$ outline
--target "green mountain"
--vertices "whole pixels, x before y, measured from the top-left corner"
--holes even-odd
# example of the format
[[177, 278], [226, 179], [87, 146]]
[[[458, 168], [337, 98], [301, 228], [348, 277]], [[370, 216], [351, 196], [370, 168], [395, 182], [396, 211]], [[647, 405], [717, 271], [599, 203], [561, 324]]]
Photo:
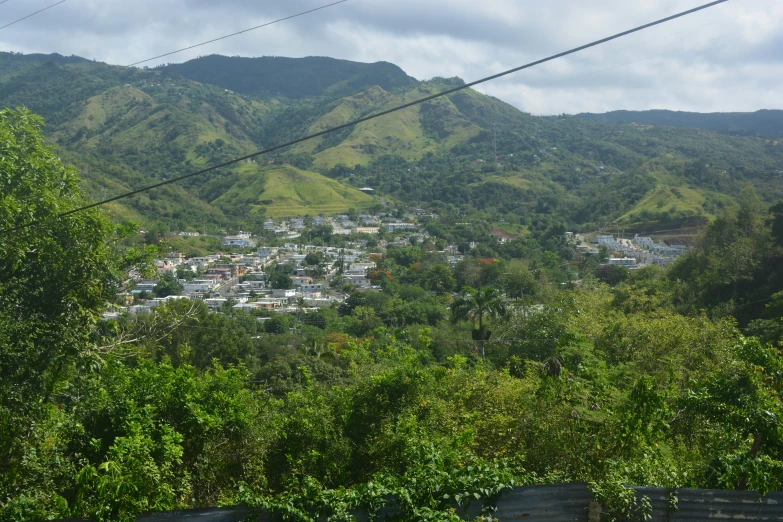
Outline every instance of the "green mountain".
[[[769, 203], [783, 196], [783, 142], [774, 138], [726, 134], [698, 128], [634, 123], [607, 123], [577, 116], [532, 117], [493, 97], [468, 89], [256, 159], [117, 202], [107, 209], [117, 218], [134, 218], [146, 223], [159, 221], [177, 229], [209, 223], [219, 226], [259, 227], [265, 217], [339, 212], [371, 206], [372, 199], [354, 190], [367, 184], [393, 200], [434, 208], [445, 214], [479, 215], [515, 230], [545, 228], [557, 223], [586, 230], [609, 223], [643, 231], [700, 225], [712, 219], [747, 184], [754, 185]], [[460, 78], [417, 81], [392, 64], [363, 64], [323, 58], [275, 58], [241, 59], [214, 56], [149, 70], [119, 67], [73, 57], [0, 53], [0, 104], [13, 107], [23, 105], [45, 118], [47, 136], [64, 157], [82, 171], [85, 187], [93, 198], [103, 198], [182, 174], [344, 123], [461, 84]]]
[[387, 91], [416, 85], [416, 81], [397, 66], [387, 62], [361, 63], [324, 57], [287, 58], [283, 57], [269, 57], [251, 58], [210, 55], [179, 64], [170, 64], [158, 69], [168, 74], [178, 75], [194, 81], [216, 85], [248, 96], [280, 96], [293, 99], [324, 96], [340, 97], [353, 94], [373, 86], [378, 86]]
[[663, 125], [698, 128], [717, 131], [726, 133], [783, 137], [783, 110], [763, 110], [747, 113], [702, 113], [662, 110], [632, 111], [619, 110], [601, 114], [589, 113], [578, 114], [580, 117], [608, 123], [631, 122], [652, 125]]

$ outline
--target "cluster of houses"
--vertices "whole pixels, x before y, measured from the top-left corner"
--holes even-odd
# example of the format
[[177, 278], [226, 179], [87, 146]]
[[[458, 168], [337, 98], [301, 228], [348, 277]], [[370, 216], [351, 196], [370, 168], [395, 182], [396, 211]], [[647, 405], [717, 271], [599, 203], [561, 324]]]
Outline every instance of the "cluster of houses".
[[[331, 226], [334, 234], [378, 234], [382, 229], [396, 234], [394, 238], [378, 240], [378, 247], [409, 246], [414, 239], [419, 243], [430, 237], [414, 223], [405, 221], [388, 214], [373, 215], [359, 214], [329, 217], [293, 218], [265, 221], [264, 230], [274, 234], [282, 244], [275, 246], [258, 245], [261, 239], [243, 231], [221, 238], [225, 249], [253, 250], [251, 254], [219, 253], [198, 257], [189, 257], [181, 253], [169, 253], [155, 262], [159, 278], [147, 280], [132, 277], [124, 294], [124, 305], [105, 316], [110, 319], [124, 312], [135, 314], [149, 312], [158, 306], [179, 299], [201, 300], [213, 311], [222, 311], [228, 306], [245, 311], [305, 312], [341, 303], [346, 297], [343, 288], [348, 284], [353, 290], [369, 291], [377, 288], [367, 275], [377, 266], [369, 260], [368, 241], [351, 241], [348, 248], [301, 244], [305, 231], [326, 225]], [[290, 289], [271, 288], [272, 267], [287, 265], [291, 267], [289, 275], [292, 284]], [[455, 245], [443, 251], [452, 267], [464, 257]], [[169, 290], [173, 279], [177, 280], [181, 289], [177, 294], [157, 298], [156, 289], [165, 282], [167, 292], [157, 292], [164, 296]], [[306, 257], [316, 252], [323, 261], [318, 266], [307, 266]], [[181, 236], [198, 236], [199, 232], [180, 232]], [[416, 215], [427, 215], [423, 210], [417, 208]]]
[[[192, 271], [196, 277], [178, 279], [182, 289], [180, 295], [156, 298], [150, 297], [162, 280], [140, 280], [132, 283], [126, 295], [127, 311], [133, 314], [148, 312], [154, 308], [171, 300], [184, 298], [202, 300], [211, 310], [216, 311], [229, 304], [236, 309], [277, 311], [282, 312], [299, 311], [331, 306], [344, 300], [341, 289], [329, 289], [330, 284], [338, 276], [339, 266], [345, 267], [341, 275], [341, 285], [349, 283], [357, 290], [367, 290], [373, 287], [366, 273], [375, 266], [373, 262], [363, 261], [367, 253], [356, 244], [357, 248], [342, 248], [288, 243], [281, 246], [261, 246], [253, 255], [235, 254], [215, 254], [202, 257], [187, 257], [180, 253], [171, 253], [155, 262], [160, 276], [170, 273], [174, 277], [183, 270]], [[290, 275], [293, 289], [269, 289], [267, 268], [274, 264], [292, 266]], [[312, 267], [305, 266], [305, 259], [309, 253], [320, 253], [323, 261], [316, 279]], [[141, 302], [133, 304], [139, 296], [148, 297]]]
[[[298, 217], [274, 220], [270, 219], [266, 220], [263, 226], [264, 232], [271, 233], [284, 240], [292, 240], [299, 239], [307, 228], [313, 228], [326, 225], [332, 226], [332, 235], [366, 234], [375, 235], [382, 229], [390, 232], [401, 231], [417, 231], [418, 227], [415, 223], [399, 221], [389, 214], [381, 214], [376, 216], [367, 214], [360, 214], [353, 219], [347, 215], [339, 215], [331, 217], [313, 216], [308, 224], [307, 218]], [[259, 241], [247, 232], [240, 231], [236, 234], [223, 236], [222, 240], [223, 246], [227, 248], [239, 248], [246, 249], [255, 248]], [[175, 234], [185, 237], [197, 237], [202, 235], [198, 232], [188, 232], [182, 231]], [[415, 210], [423, 212], [420, 208]]]
[[223, 245], [227, 247], [242, 248], [252, 248], [257, 245], [256, 241], [252, 238], [250, 233], [240, 231], [238, 234], [234, 235], [225, 236], [223, 239]]
[[[353, 219], [347, 215], [339, 215], [332, 217], [315, 216], [311, 219], [312, 227], [317, 227], [327, 225], [331, 226], [333, 235], [366, 234], [376, 235], [382, 229], [392, 232], [400, 230], [416, 231], [419, 227], [414, 223], [396, 221], [389, 215], [383, 214], [376, 216], [365, 214], [360, 214]], [[305, 218], [292, 218], [275, 221], [270, 219], [264, 223], [264, 231], [272, 232], [276, 235], [288, 239], [295, 239], [301, 237], [301, 232], [307, 228]]]
[[608, 259], [608, 264], [625, 266], [629, 268], [635, 268], [652, 264], [662, 266], [673, 262], [678, 257], [687, 252], [687, 247], [683, 245], [668, 245], [664, 243], [657, 243], [650, 237], [636, 235], [631, 239], [616, 238], [612, 235], [597, 235], [594, 242], [600, 246], [606, 247], [608, 251], [616, 256]]

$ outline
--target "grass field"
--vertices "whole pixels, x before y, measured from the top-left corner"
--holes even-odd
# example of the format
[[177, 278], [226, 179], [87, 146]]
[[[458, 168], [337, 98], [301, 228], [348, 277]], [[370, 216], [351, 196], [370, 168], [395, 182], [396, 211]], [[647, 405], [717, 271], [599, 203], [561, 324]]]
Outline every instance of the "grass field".
[[711, 220], [715, 217], [705, 209], [708, 199], [704, 192], [685, 187], [659, 186], [646, 194], [644, 198], [632, 209], [617, 220], [620, 223], [634, 223], [644, 221], [681, 219], [702, 216]]
[[373, 198], [359, 191], [316, 173], [300, 170], [290, 166], [281, 166], [262, 169], [255, 165], [242, 165], [241, 170], [241, 179], [230, 189], [213, 202], [216, 206], [235, 209], [246, 208], [248, 213], [262, 212], [269, 217], [282, 217], [324, 214], [329, 215], [345, 212], [352, 208], [359, 210], [367, 209], [373, 202]]

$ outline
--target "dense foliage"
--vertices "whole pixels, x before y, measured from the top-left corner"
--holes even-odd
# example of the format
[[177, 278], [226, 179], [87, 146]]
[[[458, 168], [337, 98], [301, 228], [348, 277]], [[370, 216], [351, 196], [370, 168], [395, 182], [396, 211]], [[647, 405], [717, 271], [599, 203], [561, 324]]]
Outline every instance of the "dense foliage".
[[[4, 228], [40, 218], [44, 224], [0, 236], [3, 267], [0, 289], [0, 408], [0, 520], [32, 520], [60, 517], [131, 520], [142, 511], [244, 503], [279, 513], [289, 520], [313, 520], [317, 512], [341, 521], [360, 505], [377, 511], [394, 495], [404, 520], [454, 520], [470, 498], [490, 511], [493, 499], [512, 485], [586, 481], [617, 519], [630, 514], [623, 484], [769, 490], [783, 488], [783, 382], [780, 203], [770, 209], [749, 189], [704, 232], [698, 249], [668, 270], [650, 267], [602, 283], [594, 261], [576, 256], [561, 240], [556, 226], [534, 238], [476, 246], [452, 269], [430, 240], [374, 256], [380, 292], [353, 292], [342, 306], [309, 313], [279, 314], [264, 321], [229, 307], [211, 314], [202, 303], [180, 300], [136, 317], [97, 323], [121, 272], [148, 262], [143, 250], [128, 248], [130, 227], [113, 228], [97, 211], [57, 219], [55, 215], [81, 202], [76, 176], [45, 148], [37, 119], [25, 112], [0, 112], [4, 180], [0, 208]], [[438, 222], [443, 233], [457, 239], [468, 230]]]
[[386, 90], [409, 86], [417, 82], [394, 64], [383, 62], [368, 64], [323, 57], [309, 57], [298, 59], [279, 57], [267, 57], [249, 58], [212, 55], [203, 57], [180, 64], [170, 64], [158, 68], [163, 71], [203, 83], [217, 85], [246, 95], [265, 96], [278, 95], [294, 99], [307, 97], [340, 96], [350, 95], [377, 84]]

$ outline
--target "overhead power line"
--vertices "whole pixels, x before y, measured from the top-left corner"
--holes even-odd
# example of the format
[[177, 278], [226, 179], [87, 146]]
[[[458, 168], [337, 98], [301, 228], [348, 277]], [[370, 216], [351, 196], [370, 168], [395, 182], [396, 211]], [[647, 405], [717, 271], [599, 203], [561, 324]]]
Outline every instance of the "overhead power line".
[[0, 2], [0, 6], [1, 5], [7, 2], [8, 1], [10, 0], [2, 0], [4, 1]]
[[[20, 22], [38, 14], [54, 7], [68, 0], [61, 0], [57, 2], [44, 8], [23, 17], [5, 25], [0, 27], [0, 31], [1, 30]], [[5, 1], [1, 3], [4, 3], [9, 0], [5, 0]]]
[[243, 30], [193, 45], [150, 58], [132, 63], [126, 67], [130, 67], [168, 56], [218, 41], [261, 28], [308, 14], [349, 1], [347, 0], [341, 0], [299, 13], [282, 18], [257, 26]]
[[[651, 27], [659, 25], [729, 1], [730, 0], [716, 0], [697, 7], [588, 43], [505, 71], [428, 96], [315, 133], [243, 156], [200, 170], [134, 190], [100, 201], [58, 214], [54, 217], [60, 218], [100, 206], [160, 187], [171, 184], [196, 176], [207, 173], [291, 146], [380, 117], [393, 113], [491, 81], [559, 58], [579, 52]], [[36, 220], [3, 230], [1, 233], [13, 232], [39, 224], [42, 220]]]

